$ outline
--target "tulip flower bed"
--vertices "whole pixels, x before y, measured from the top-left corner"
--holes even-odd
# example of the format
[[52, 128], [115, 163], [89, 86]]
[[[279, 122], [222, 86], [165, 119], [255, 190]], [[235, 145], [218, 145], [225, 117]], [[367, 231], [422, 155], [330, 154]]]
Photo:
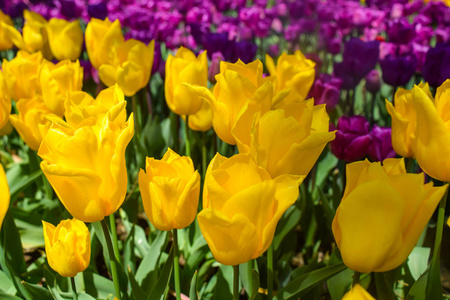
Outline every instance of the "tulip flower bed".
[[445, 243], [448, 230], [446, 208], [450, 158], [450, 1], [255, 0], [195, 1], [12, 0], [0, 2], [0, 158], [0, 299], [279, 299], [450, 299], [448, 248]]

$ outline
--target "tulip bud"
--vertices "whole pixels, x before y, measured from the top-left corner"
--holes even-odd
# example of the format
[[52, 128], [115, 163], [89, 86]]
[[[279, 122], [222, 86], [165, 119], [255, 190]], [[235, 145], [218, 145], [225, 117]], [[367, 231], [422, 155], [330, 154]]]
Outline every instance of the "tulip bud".
[[139, 184], [144, 208], [149, 220], [157, 229], [166, 231], [185, 228], [193, 222], [197, 213], [200, 188], [200, 175], [194, 169], [193, 163], [190, 157], [181, 157], [169, 148], [161, 160], [156, 160], [153, 158], [147, 158], [146, 163], [146, 172], [141, 169], [139, 173]]
[[10, 37], [2, 25], [3, 24], [11, 26], [15, 26], [14, 25], [10, 17], [6, 13], [5, 15], [1, 9], [0, 11], [0, 51], [8, 50], [12, 48], [13, 47], [13, 43]]
[[217, 153], [209, 165], [206, 175], [203, 196], [203, 209], [198, 215], [198, 221], [201, 231], [207, 242], [216, 260], [224, 265], [237, 265], [258, 257], [264, 253], [272, 242], [276, 226], [283, 213], [295, 202], [298, 196], [298, 187], [305, 176], [297, 176], [283, 175], [272, 179], [268, 172], [258, 166], [249, 155], [238, 154], [228, 159]]
[[359, 284], [357, 284], [353, 286], [350, 291], [346, 293], [342, 299], [343, 300], [376, 300]]
[[342, 80], [338, 78], [325, 73], [321, 73], [315, 81], [308, 96], [314, 98], [314, 105], [326, 104], [326, 108], [328, 112], [334, 110], [339, 101], [340, 97], [340, 88], [342, 84]]
[[88, 267], [90, 260], [90, 233], [87, 227], [83, 222], [76, 219], [69, 219], [60, 222], [56, 227], [42, 220], [45, 243], [45, 249], [48, 262], [51, 268], [62, 276], [67, 277], [73, 277], [79, 273], [84, 271]]
[[431, 183], [424, 184], [424, 174], [407, 174], [405, 168], [403, 159], [386, 159], [382, 166], [379, 162], [371, 163], [366, 160], [347, 165], [347, 175], [345, 191], [332, 223], [332, 230], [344, 262], [352, 270], [363, 273], [378, 272], [385, 272], [396, 268], [405, 261], [415, 246], [420, 236], [448, 187], [448, 185], [436, 187]]
[[374, 69], [375, 70], [370, 71], [366, 77], [366, 81], [365, 86], [366, 90], [373, 94], [377, 93], [380, 89], [381, 83], [380, 75], [378, 70]]
[[10, 199], [10, 193], [8, 184], [5, 172], [2, 165], [0, 163], [0, 203], [1, 201], [0, 208], [0, 230], [7, 211], [9, 207]]
[[385, 127], [380, 127], [375, 124], [372, 129], [370, 133], [371, 141], [368, 147], [368, 156], [370, 160], [375, 161], [383, 161], [388, 158], [392, 158], [396, 156], [396, 153], [392, 147], [391, 128]]
[[55, 58], [61, 61], [67, 59], [72, 60], [76, 60], [80, 56], [82, 48], [83, 40], [83, 34], [80, 25], [79, 20], [69, 22], [63, 19], [52, 18], [46, 26], [49, 42], [50, 48]]
[[216, 82], [215, 76], [220, 72], [220, 62], [225, 60], [224, 56], [223, 55], [220, 51], [213, 53], [211, 59], [211, 64], [208, 71], [208, 78], [211, 83], [215, 84]]

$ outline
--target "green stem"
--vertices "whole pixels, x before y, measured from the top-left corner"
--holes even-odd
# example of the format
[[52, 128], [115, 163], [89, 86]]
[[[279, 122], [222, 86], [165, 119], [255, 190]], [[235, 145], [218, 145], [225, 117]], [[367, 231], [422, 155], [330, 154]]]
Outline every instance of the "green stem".
[[179, 253], [178, 244], [177, 229], [173, 229], [173, 233], [174, 259], [174, 275], [175, 287], [176, 299], [179, 300], [181, 299], [180, 284], [179, 265]]
[[360, 282], [360, 278], [361, 274], [360, 272], [354, 271], [353, 280], [352, 286], [354, 286]]
[[115, 257], [118, 262], [120, 262], [120, 256], [118, 246], [118, 241], [116, 227], [115, 219], [114, 214], [112, 214], [109, 216], [110, 224], [112, 239], [112, 243], [114, 254]]
[[77, 292], [76, 287], [76, 286], [75, 282], [74, 277], [70, 277], [71, 284], [72, 288], [73, 298], [74, 300], [78, 300]]
[[120, 300], [121, 298], [119, 280], [117, 269], [118, 262], [116, 258], [115, 257], [113, 248], [110, 235], [107, 224], [105, 219], [104, 219], [99, 223], [101, 223], [105, 238], [107, 246], [107, 250], [109, 254], [111, 267], [111, 271], [114, 285], [115, 293], [116, 298]]
[[267, 251], [267, 282], [268, 294], [267, 299], [270, 300], [272, 299], [273, 293], [273, 247], [273, 242], [269, 247]]
[[202, 177], [204, 181], [204, 179], [206, 174], [207, 164], [207, 157], [206, 140], [206, 133], [204, 132], [202, 132]]
[[134, 118], [135, 132], [138, 139], [139, 141], [140, 139], [140, 118], [137, 111], [137, 94], [136, 94], [132, 96], [132, 107]]
[[239, 298], [239, 265], [237, 265], [233, 266], [234, 275], [233, 278], [233, 300], [238, 300]]
[[186, 152], [186, 156], [190, 157], [191, 151], [190, 147], [189, 132], [189, 128], [188, 123], [189, 115], [186, 115], [185, 124], [185, 142]]

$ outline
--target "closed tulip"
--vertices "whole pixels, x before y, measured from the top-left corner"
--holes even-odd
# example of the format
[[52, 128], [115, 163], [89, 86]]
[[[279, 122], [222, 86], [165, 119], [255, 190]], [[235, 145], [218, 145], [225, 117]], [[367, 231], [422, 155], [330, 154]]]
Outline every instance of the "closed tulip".
[[0, 163], [0, 203], [1, 201], [0, 208], [0, 230], [7, 211], [9, 207], [10, 199], [10, 195], [9, 188], [5, 172], [2, 165]]
[[48, 35], [49, 43], [50, 48], [52, 53], [56, 59], [61, 61], [67, 59], [72, 60], [76, 60], [80, 56], [82, 48], [83, 40], [83, 34], [81, 29], [79, 20], [69, 22], [63, 19], [53, 18], [52, 17], [46, 26], [46, 30]]
[[185, 156], [181, 157], [169, 148], [161, 160], [156, 160], [153, 158], [147, 158], [146, 163], [146, 171], [141, 169], [139, 173], [139, 186], [145, 211], [150, 221], [157, 229], [166, 231], [185, 228], [193, 222], [197, 213], [198, 204], [200, 189], [200, 177], [198, 172], [194, 170], [193, 162], [190, 157]]
[[[392, 145], [396, 153], [404, 157], [415, 157], [413, 147], [415, 139], [416, 121], [416, 113], [413, 100], [413, 91], [400, 88], [396, 92], [394, 98], [395, 108], [393, 104], [386, 100], [386, 108], [392, 119]], [[430, 98], [432, 98], [430, 93], [428, 83], [422, 83], [417, 86], [423, 90], [426, 95]]]
[[175, 113], [179, 115], [190, 115], [194, 114], [200, 110], [204, 101], [204, 100], [192, 93], [190, 93], [182, 83], [186, 83], [206, 87], [208, 78], [208, 65], [206, 51], [202, 52], [196, 57], [192, 51], [181, 46], [176, 52], [175, 56], [169, 55], [166, 62], [165, 94], [166, 102], [170, 109]]
[[285, 175], [273, 179], [267, 171], [257, 165], [250, 155], [239, 154], [229, 158], [217, 154], [210, 163], [206, 175], [203, 196], [203, 209], [198, 215], [198, 221], [201, 231], [207, 242], [216, 260], [224, 265], [237, 265], [258, 257], [266, 251], [272, 242], [276, 226], [283, 213], [298, 199], [298, 187], [304, 177]]
[[199, 111], [194, 114], [189, 116], [188, 123], [189, 128], [196, 131], [200, 131], [205, 132], [212, 128], [212, 112], [210, 104], [206, 101], [202, 101], [202, 105]]
[[122, 98], [121, 104], [112, 107], [103, 118], [97, 120], [93, 115], [82, 122], [79, 115], [73, 110], [70, 117], [79, 122], [76, 126], [62, 122], [53, 122], [39, 149], [38, 154], [42, 159], [41, 168], [61, 201], [68, 211], [76, 218], [85, 222], [94, 222], [103, 220], [107, 216], [115, 212], [121, 205], [125, 198], [127, 187], [127, 173], [125, 161], [125, 150], [134, 133], [134, 125], [132, 114], [126, 123], [121, 120], [122, 112], [125, 108], [125, 103]]
[[2, 23], [6, 25], [13, 26], [13, 23], [9, 15], [4, 14], [0, 9], [0, 51], [8, 50], [12, 48], [13, 47], [13, 43], [10, 37], [7, 32], [3, 28]]
[[90, 233], [87, 227], [82, 221], [75, 219], [68, 219], [60, 222], [56, 227], [49, 223], [42, 221], [47, 259], [51, 268], [62, 276], [67, 277], [73, 277], [79, 273], [84, 271], [89, 266], [91, 250], [90, 239]]
[[12, 100], [16, 101], [20, 99], [28, 99], [39, 93], [40, 93], [38, 78], [39, 70], [41, 63], [43, 59], [42, 54], [38, 52], [31, 54], [25, 51], [18, 51], [17, 56], [10, 61], [3, 59], [2, 69]]
[[[290, 55], [284, 53], [279, 57], [276, 65], [271, 57], [266, 54], [266, 64], [271, 76], [272, 76], [275, 83], [275, 92], [273, 108], [278, 108], [282, 106], [284, 102], [290, 102], [298, 99], [305, 100], [313, 84], [315, 76], [315, 63], [311, 60], [307, 59], [298, 49], [294, 54]], [[279, 97], [283, 98], [287, 96], [287, 98], [281, 101]], [[281, 95], [287, 93], [287, 95]]]
[[117, 45], [115, 49], [108, 55], [112, 58], [99, 66], [99, 76], [101, 81], [107, 86], [111, 86], [117, 83], [126, 96], [133, 96], [135, 93], [148, 84], [150, 78], [154, 56], [154, 41], [152, 41], [147, 45], [140, 41], [132, 39], [130, 39]]
[[184, 84], [190, 91], [194, 91], [200, 97], [206, 99], [211, 106], [213, 114], [212, 122], [215, 131], [220, 139], [231, 145], [236, 145], [237, 141], [232, 132], [240, 132], [242, 136], [249, 136], [253, 119], [256, 113], [262, 114], [270, 110], [273, 96], [273, 89], [272, 82], [263, 78], [262, 73], [263, 68], [262, 64], [259, 60], [246, 64], [239, 60], [235, 63], [221, 62], [221, 72], [216, 76], [217, 82], [212, 93], [205, 87], [196, 86], [188, 84]]
[[273, 110], [265, 113], [259, 118], [255, 117], [251, 133], [248, 135], [235, 129], [233, 132], [238, 141], [238, 148], [240, 153], [249, 153], [256, 161], [258, 165], [266, 169], [273, 178], [283, 174], [307, 175], [320, 155], [326, 144], [335, 138], [335, 132], [329, 132], [329, 118], [324, 105], [314, 106], [314, 99], [289, 104], [285, 109]]
[[120, 21], [118, 19], [112, 22], [107, 18], [103, 20], [92, 18], [86, 27], [85, 36], [86, 49], [91, 63], [94, 68], [98, 69], [100, 65], [108, 63], [110, 56], [114, 54], [111, 52], [116, 50], [114, 49], [125, 40], [124, 39], [121, 29]]
[[51, 62], [44, 60], [40, 70], [39, 77], [40, 86], [41, 88], [44, 101], [47, 107], [55, 114], [62, 117], [64, 114], [64, 103], [68, 92], [77, 91], [81, 91], [83, 80], [83, 69], [80, 65], [79, 61], [73, 62], [65, 60], [55, 64]]
[[[18, 111], [18, 114], [11, 114], [10, 119], [11, 123], [24, 141], [32, 150], [37, 151], [51, 124], [47, 116], [53, 113], [46, 107], [41, 95], [37, 95], [31, 99], [22, 99], [17, 102], [16, 107]], [[59, 117], [55, 116], [53, 117], [57, 118]]]
[[11, 97], [10, 99], [8, 88], [2, 72], [0, 70], [0, 130], [8, 123], [11, 110]]
[[359, 284], [357, 284], [353, 286], [350, 291], [346, 293], [342, 299], [343, 300], [376, 300]]
[[350, 269], [363, 273], [389, 271], [401, 265], [407, 258], [415, 246], [420, 236], [446, 190], [448, 186], [434, 187], [432, 183], [424, 184], [424, 174], [406, 174], [403, 159], [387, 159], [382, 163], [371, 163], [366, 160], [353, 163], [347, 165], [347, 176], [345, 192], [338, 208], [332, 224], [333, 233], [344, 262]]
[[24, 10], [23, 14], [24, 20], [24, 26], [21, 34], [13, 25], [9, 25], [5, 23], [1, 24], [3, 29], [5, 32], [16, 46], [18, 48], [25, 51], [32, 52], [41, 51], [44, 57], [48, 59], [52, 58], [51, 52], [49, 47], [48, 40], [45, 30], [47, 22], [43, 16], [37, 13], [28, 10]]
[[450, 98], [450, 78], [437, 88], [434, 103], [429, 93], [417, 86], [412, 89], [413, 95], [413, 101], [416, 113], [416, 126], [414, 147], [416, 158], [422, 170], [432, 177], [445, 182], [450, 182], [450, 162], [448, 154], [450, 151], [450, 131], [448, 125], [450, 118], [449, 110]]

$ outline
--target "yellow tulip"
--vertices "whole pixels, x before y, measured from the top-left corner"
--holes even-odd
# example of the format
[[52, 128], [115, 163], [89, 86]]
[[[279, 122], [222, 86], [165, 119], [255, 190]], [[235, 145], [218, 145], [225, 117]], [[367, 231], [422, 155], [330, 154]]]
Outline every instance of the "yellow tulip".
[[24, 26], [21, 34], [13, 25], [9, 25], [5, 23], [1, 24], [4, 31], [9, 37], [17, 48], [31, 52], [41, 51], [44, 57], [48, 59], [52, 58], [47, 36], [45, 29], [47, 22], [44, 17], [37, 13], [32, 11], [24, 10], [23, 14], [24, 18]]
[[243, 154], [238, 154], [228, 159], [217, 153], [210, 163], [206, 175], [203, 196], [203, 209], [198, 215], [198, 221], [201, 231], [207, 242], [216, 260], [224, 265], [237, 265], [258, 257], [264, 253], [272, 242], [276, 226], [283, 213], [298, 199], [298, 187], [304, 177], [300, 176], [283, 175], [274, 179], [263, 169], [257, 166], [250, 156]]
[[363, 273], [389, 271], [401, 265], [407, 258], [415, 246], [420, 236], [444, 194], [449, 186], [433, 187], [432, 183], [424, 184], [424, 174], [406, 174], [403, 159], [385, 159], [382, 166], [379, 162], [371, 163], [366, 160], [347, 165], [347, 176], [345, 192], [338, 208], [332, 224], [333, 233], [344, 262], [350, 269]]
[[329, 132], [329, 118], [324, 105], [314, 106], [314, 100], [311, 99], [290, 104], [283, 110], [274, 110], [267, 112], [260, 117], [256, 116], [250, 134], [236, 130], [232, 131], [238, 142], [238, 148], [240, 153], [249, 153], [256, 161], [258, 165], [266, 169], [273, 178], [283, 174], [307, 175], [320, 155], [327, 143], [335, 138], [335, 132]]
[[273, 93], [273, 89], [272, 82], [263, 78], [262, 73], [263, 68], [262, 63], [258, 60], [248, 64], [245, 64], [239, 60], [234, 64], [223, 62], [220, 64], [221, 71], [216, 77], [217, 81], [212, 94], [207, 88], [184, 83], [188, 90], [209, 102], [213, 113], [212, 121], [214, 129], [220, 139], [229, 144], [235, 145], [238, 142], [232, 132], [240, 132], [244, 135], [249, 135], [254, 116], [258, 113], [262, 114], [270, 110]]
[[[29, 99], [21, 99], [15, 104], [19, 114], [11, 114], [10, 118], [11, 123], [25, 142], [32, 150], [37, 151], [51, 124], [46, 115], [52, 115], [52, 113], [45, 105], [41, 95], [37, 95], [33, 98]], [[54, 115], [55, 119], [59, 117]]]
[[116, 19], [113, 23], [107, 18], [103, 20], [92, 18], [86, 27], [85, 36], [86, 49], [91, 63], [94, 68], [98, 69], [101, 65], [109, 62], [110, 58], [115, 56], [114, 51], [119, 44], [123, 43], [124, 39], [121, 29], [120, 21]]
[[[415, 138], [416, 122], [416, 112], [414, 107], [412, 90], [407, 90], [400, 87], [395, 94], [394, 98], [395, 108], [391, 102], [386, 100], [386, 108], [392, 119], [392, 145], [396, 153], [404, 157], [415, 157], [413, 147]], [[431, 99], [432, 97], [429, 90], [428, 83], [421, 83], [418, 87], [422, 89]]]
[[73, 277], [79, 273], [84, 271], [89, 266], [91, 249], [90, 240], [90, 233], [87, 227], [82, 221], [75, 219], [68, 219], [60, 222], [56, 227], [49, 223], [42, 221], [47, 259], [51, 268], [62, 276], [67, 277]]
[[27, 99], [31, 98], [35, 95], [40, 93], [38, 78], [39, 70], [43, 58], [41, 53], [38, 52], [31, 54], [25, 51], [18, 51], [16, 57], [10, 61], [4, 59], [2, 66], [4, 77], [5, 77], [12, 100], [16, 101], [20, 99]]
[[449, 112], [450, 104], [450, 79], [448, 79], [438, 88], [435, 97], [434, 103], [429, 93], [426, 92], [421, 88], [415, 85], [412, 91], [417, 121], [414, 146], [416, 158], [422, 170], [432, 177], [445, 182], [450, 182], [450, 162], [449, 158], [450, 152], [450, 116]]
[[[212, 112], [210, 104], [206, 101], [202, 100], [202, 105], [199, 111], [194, 114], [190, 115], [189, 114], [188, 123], [189, 128], [196, 131], [200, 131], [205, 132], [212, 128]], [[185, 120], [185, 116], [181, 116], [184, 118]]]
[[13, 47], [13, 43], [10, 37], [6, 31], [3, 28], [2, 24], [8, 25], [10, 26], [14, 26], [12, 21], [10, 17], [8, 15], [4, 14], [2, 10], [0, 10], [0, 51], [8, 50], [12, 48]]
[[81, 91], [83, 80], [83, 69], [80, 65], [79, 61], [73, 62], [69, 60], [65, 60], [58, 63], [56, 65], [51, 62], [44, 60], [40, 70], [39, 77], [40, 86], [41, 88], [44, 101], [47, 107], [55, 114], [62, 117], [64, 114], [64, 103], [68, 92], [77, 91]]
[[63, 19], [53, 18], [52, 17], [46, 26], [46, 30], [48, 35], [49, 45], [52, 53], [56, 59], [61, 61], [67, 59], [72, 60], [76, 60], [80, 55], [82, 50], [83, 38], [83, 34], [81, 29], [79, 20], [69, 22]]
[[139, 90], [147, 85], [149, 81], [153, 64], [154, 54], [154, 42], [153, 40], [147, 45], [137, 40], [131, 39], [117, 45], [112, 54], [109, 54], [111, 58], [109, 61], [102, 64], [98, 67], [100, 80], [107, 86], [111, 86], [117, 83], [126, 96], [132, 96]]
[[9, 95], [9, 91], [4, 77], [2, 72], [0, 70], [0, 131], [8, 123], [11, 110], [11, 99]]
[[165, 93], [166, 103], [173, 112], [179, 115], [190, 115], [194, 114], [200, 110], [204, 101], [199, 97], [189, 91], [182, 83], [207, 87], [208, 65], [206, 51], [202, 52], [196, 57], [192, 51], [181, 46], [176, 52], [175, 56], [169, 55], [166, 62], [165, 68], [166, 72], [165, 85]]
[[198, 204], [200, 189], [200, 177], [198, 172], [194, 170], [193, 162], [190, 157], [185, 156], [181, 157], [169, 148], [161, 160], [156, 160], [153, 158], [147, 158], [146, 163], [146, 172], [141, 169], [139, 173], [139, 186], [145, 211], [150, 221], [157, 229], [166, 231], [185, 228], [193, 222], [197, 213]]
[[353, 286], [350, 291], [346, 293], [342, 299], [343, 300], [376, 300], [359, 284], [357, 284]]
[[79, 115], [73, 110], [69, 111], [73, 120], [80, 121], [75, 127], [72, 123], [54, 122], [44, 139], [37, 154], [42, 158], [41, 168], [61, 201], [68, 211], [76, 218], [85, 222], [96, 222], [113, 213], [120, 207], [125, 198], [127, 187], [127, 173], [125, 161], [125, 150], [134, 133], [133, 114], [126, 123], [121, 120], [126, 104], [122, 97], [120, 104], [112, 107], [102, 119], [97, 120], [93, 116], [83, 122], [79, 120]]
[[0, 208], [0, 230], [5, 216], [9, 207], [10, 199], [10, 193], [8, 184], [5, 172], [2, 165], [0, 163], [0, 199], [1, 203]]
[[315, 75], [315, 63], [311, 60], [307, 59], [298, 49], [294, 54], [290, 55], [284, 53], [279, 57], [276, 65], [271, 57], [266, 54], [266, 64], [275, 86], [275, 94], [273, 102], [273, 109], [277, 108], [281, 108], [284, 103], [289, 103], [293, 101], [306, 99], [308, 93], [314, 81]]

